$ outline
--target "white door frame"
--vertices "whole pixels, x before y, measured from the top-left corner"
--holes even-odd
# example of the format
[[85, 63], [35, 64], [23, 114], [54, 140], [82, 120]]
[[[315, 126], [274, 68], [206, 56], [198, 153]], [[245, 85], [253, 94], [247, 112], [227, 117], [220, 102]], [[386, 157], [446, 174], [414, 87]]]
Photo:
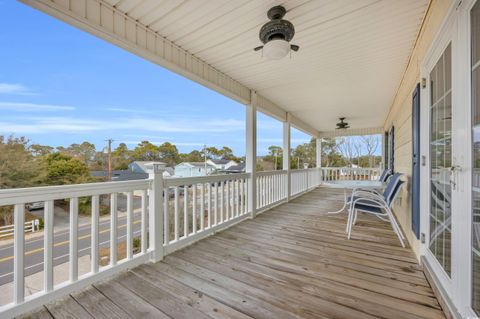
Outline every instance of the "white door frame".
[[457, 187], [452, 193], [451, 277], [448, 276], [429, 249], [430, 201], [430, 183], [421, 183], [421, 231], [425, 236], [425, 243], [421, 245], [421, 253], [427, 260], [431, 269], [446, 293], [462, 317], [476, 317], [471, 305], [472, 264], [471, 257], [471, 227], [472, 223], [471, 206], [471, 145], [471, 130], [470, 37], [470, 11], [476, 0], [463, 0], [462, 2], [454, 1], [421, 65], [421, 78], [426, 80], [426, 86], [421, 92], [421, 156], [426, 165], [421, 167], [421, 180], [430, 181], [430, 88], [429, 73], [450, 42], [452, 46], [452, 132], [452, 165], [458, 165], [461, 169], [457, 176]]

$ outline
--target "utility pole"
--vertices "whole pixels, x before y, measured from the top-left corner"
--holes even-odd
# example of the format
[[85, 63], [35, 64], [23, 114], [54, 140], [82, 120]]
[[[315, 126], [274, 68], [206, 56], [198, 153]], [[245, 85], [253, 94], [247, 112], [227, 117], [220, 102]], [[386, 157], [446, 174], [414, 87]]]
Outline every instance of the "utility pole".
[[111, 181], [112, 179], [112, 155], [111, 157], [112, 149], [112, 144], [114, 140], [112, 139], [108, 139], [106, 140], [108, 143], [107, 151], [108, 153], [108, 181]]

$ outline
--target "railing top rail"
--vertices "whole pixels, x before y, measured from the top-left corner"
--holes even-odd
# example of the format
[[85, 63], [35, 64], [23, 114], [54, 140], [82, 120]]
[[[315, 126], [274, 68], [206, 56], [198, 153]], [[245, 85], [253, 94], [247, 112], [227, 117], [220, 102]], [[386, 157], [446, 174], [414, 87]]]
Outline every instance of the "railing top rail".
[[283, 175], [287, 174], [287, 171], [285, 170], [273, 170], [271, 171], [261, 171], [256, 173], [258, 177], [259, 176], [268, 176], [279, 175]]
[[211, 175], [205, 176], [189, 177], [173, 178], [165, 179], [164, 182], [166, 187], [170, 187], [188, 185], [206, 183], [219, 182], [223, 181], [240, 180], [250, 178], [250, 173], [240, 173], [238, 174], [233, 174]]
[[119, 192], [125, 192], [139, 190], [148, 190], [151, 181], [145, 178], [144, 180], [124, 181], [92, 183], [69, 185], [47, 186], [11, 189], [0, 190], [0, 206], [42, 201], [55, 200], [61, 199], [95, 195], [107, 194]]
[[368, 167], [321, 167], [321, 169], [326, 170], [380, 170], [380, 168]]

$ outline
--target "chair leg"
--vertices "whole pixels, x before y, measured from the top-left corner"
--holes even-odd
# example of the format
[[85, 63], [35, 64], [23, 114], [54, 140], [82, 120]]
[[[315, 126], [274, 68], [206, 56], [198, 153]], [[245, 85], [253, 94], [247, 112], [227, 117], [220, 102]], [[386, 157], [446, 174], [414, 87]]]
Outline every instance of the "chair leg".
[[347, 221], [346, 225], [345, 232], [348, 234], [350, 222], [352, 217], [352, 209], [351, 204], [350, 206], [347, 213]]
[[404, 237], [404, 236], [396, 221], [394, 216], [392, 212], [389, 207], [386, 208], [387, 212], [392, 228], [396, 234], [403, 248], [405, 248]]
[[390, 217], [392, 221], [396, 228], [396, 232], [400, 235], [401, 238], [405, 240], [406, 239], [393, 213], [389, 207], [389, 212], [388, 216], [390, 220]]
[[358, 214], [357, 213], [357, 212], [354, 208], [354, 206], [352, 209], [350, 220], [348, 224], [348, 233], [347, 238], [350, 239], [354, 221], [354, 215]]
[[356, 225], [356, 223], [358, 215], [358, 211], [356, 209], [354, 215], [353, 225]]

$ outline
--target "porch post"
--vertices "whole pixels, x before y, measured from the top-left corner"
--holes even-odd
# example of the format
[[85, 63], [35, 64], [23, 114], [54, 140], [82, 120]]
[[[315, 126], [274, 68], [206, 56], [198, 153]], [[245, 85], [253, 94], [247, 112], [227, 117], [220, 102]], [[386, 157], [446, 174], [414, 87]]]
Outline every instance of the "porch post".
[[257, 136], [257, 114], [256, 107], [257, 97], [255, 91], [251, 91], [251, 101], [249, 105], [246, 105], [246, 172], [250, 173], [250, 177], [248, 181], [248, 209], [251, 215], [251, 218], [255, 218], [256, 212], [256, 203], [257, 201], [256, 196], [257, 192], [256, 187], [256, 180]]
[[151, 254], [150, 258], [152, 262], [157, 262], [163, 259], [164, 255], [163, 238], [164, 240], [164, 217], [163, 202], [164, 198], [163, 194], [164, 190], [163, 175], [163, 171], [165, 170], [166, 164], [157, 164], [148, 164], [147, 169], [149, 174], [149, 178], [152, 182], [149, 192], [149, 243]]
[[322, 141], [323, 139], [319, 137], [317, 137], [316, 140], [316, 160], [317, 176], [317, 180], [316, 182], [317, 186], [320, 185], [320, 184], [322, 180], [322, 169], [321, 171], [322, 165]]
[[291, 191], [291, 177], [290, 164], [291, 142], [291, 130], [289, 116], [287, 113], [287, 121], [283, 123], [283, 170], [287, 171], [286, 187], [287, 195], [287, 202], [290, 201]]

